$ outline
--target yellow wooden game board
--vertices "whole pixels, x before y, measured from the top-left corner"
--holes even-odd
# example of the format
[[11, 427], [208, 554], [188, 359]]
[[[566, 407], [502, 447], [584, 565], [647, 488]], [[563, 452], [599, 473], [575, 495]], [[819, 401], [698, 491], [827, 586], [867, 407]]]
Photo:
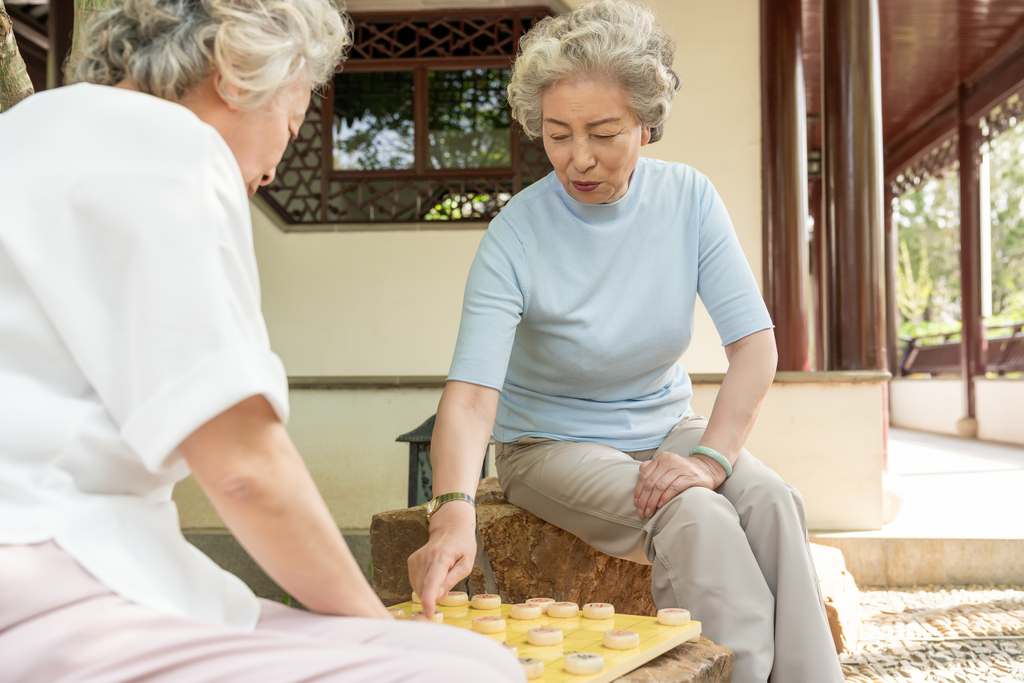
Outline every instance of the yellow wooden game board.
[[[531, 680], [547, 683], [608, 683], [641, 666], [669, 650], [685, 642], [698, 640], [701, 632], [701, 622], [693, 621], [681, 626], [667, 626], [659, 624], [656, 618], [621, 614], [605, 620], [589, 620], [580, 616], [568, 619], [557, 619], [542, 615], [538, 620], [514, 620], [509, 616], [511, 605], [502, 604], [500, 609], [478, 610], [467, 605], [458, 607], [437, 607], [444, 615], [442, 629], [445, 625], [471, 629], [473, 618], [488, 615], [501, 615], [506, 621], [505, 633], [483, 635], [500, 643], [506, 642], [517, 647], [520, 657], [532, 657], [544, 661], [544, 677]], [[605, 666], [601, 673], [590, 675], [574, 675], [564, 671], [564, 656], [574, 652], [593, 652], [604, 656]], [[526, 631], [539, 626], [551, 626], [563, 629], [563, 641], [560, 645], [543, 647], [530, 645], [527, 641]], [[640, 635], [640, 647], [627, 650], [606, 649], [603, 644], [604, 632], [610, 630], [630, 630]], [[423, 607], [410, 601], [392, 606], [403, 609], [406, 618]]]

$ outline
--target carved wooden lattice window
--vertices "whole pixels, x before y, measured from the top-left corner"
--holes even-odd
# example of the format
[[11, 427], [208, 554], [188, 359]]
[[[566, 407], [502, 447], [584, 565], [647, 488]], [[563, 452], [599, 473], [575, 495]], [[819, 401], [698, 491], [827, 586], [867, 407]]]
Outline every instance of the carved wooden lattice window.
[[492, 13], [442, 12], [407, 14], [386, 13], [353, 15], [355, 34], [349, 57], [322, 97], [314, 97], [297, 140], [287, 148], [274, 181], [259, 193], [282, 218], [286, 230], [332, 230], [339, 224], [488, 220], [497, 214], [514, 193], [544, 177], [551, 169], [540, 141], [529, 141], [511, 120], [504, 90], [520, 38], [535, 22], [551, 13], [547, 8], [521, 8]]

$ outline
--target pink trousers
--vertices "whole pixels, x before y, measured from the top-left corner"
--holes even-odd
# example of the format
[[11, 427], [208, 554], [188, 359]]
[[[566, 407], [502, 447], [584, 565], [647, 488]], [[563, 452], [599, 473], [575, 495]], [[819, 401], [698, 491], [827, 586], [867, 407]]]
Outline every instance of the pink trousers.
[[424, 623], [323, 616], [262, 600], [262, 615], [255, 632], [245, 632], [226, 626], [161, 614], [122, 599], [97, 581], [53, 542], [40, 545], [0, 546], [0, 683], [119, 683], [123, 682], [172, 683], [425, 682], [475, 680], [499, 683], [525, 680], [521, 666], [499, 644], [466, 630]]

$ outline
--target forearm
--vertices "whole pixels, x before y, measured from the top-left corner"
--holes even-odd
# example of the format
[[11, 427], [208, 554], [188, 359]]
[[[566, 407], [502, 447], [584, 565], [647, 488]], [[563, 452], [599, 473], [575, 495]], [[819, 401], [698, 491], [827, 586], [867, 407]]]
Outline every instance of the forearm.
[[775, 374], [777, 358], [772, 330], [764, 330], [739, 341], [729, 354], [729, 366], [714, 405], [707, 428], [699, 445], [710, 447], [723, 455], [734, 465], [739, 452], [744, 446], [755, 423], [763, 401], [772, 383]]
[[[219, 427], [204, 426], [182, 446], [197, 481], [238, 541], [271, 578], [309, 609], [321, 613], [386, 618], [388, 614], [364, 577], [283, 425], [274, 419], [249, 413]], [[189, 442], [198, 435], [206, 437], [205, 448], [197, 449]]]
[[[479, 474], [495, 416], [499, 391], [463, 382], [449, 381], [446, 386], [439, 405], [432, 438], [433, 492], [435, 496], [459, 491], [475, 497]], [[465, 502], [453, 501], [437, 509], [429, 523], [429, 542], [409, 558], [410, 581], [419, 593], [426, 613], [432, 613], [435, 599], [465, 577], [471, 570], [476, 551], [476, 532], [475, 509]]]
[[431, 445], [431, 460], [433, 476], [433, 492], [435, 496], [453, 492], [461, 492], [475, 496], [483, 461], [486, 454], [494, 421], [498, 391], [462, 382], [448, 382], [439, 404]]

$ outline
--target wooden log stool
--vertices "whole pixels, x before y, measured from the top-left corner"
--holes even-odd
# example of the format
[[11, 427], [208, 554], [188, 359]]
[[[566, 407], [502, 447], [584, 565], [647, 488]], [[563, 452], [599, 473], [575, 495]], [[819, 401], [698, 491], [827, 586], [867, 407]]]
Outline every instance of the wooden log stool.
[[[618, 613], [655, 616], [657, 612], [650, 591], [651, 567], [607, 556], [565, 531], [505, 501], [495, 476], [482, 480], [477, 492], [477, 554], [475, 565], [462, 588], [471, 594], [484, 593], [499, 594], [503, 603], [519, 603], [536, 596], [584, 604], [590, 602], [611, 602]], [[412, 589], [408, 577], [407, 558], [428, 541], [428, 530], [423, 506], [379, 513], [373, 517], [370, 533], [374, 589], [386, 606], [408, 601]], [[619, 680], [624, 681], [669, 681], [681, 683], [724, 683], [731, 679], [734, 656], [729, 650], [701, 637], [700, 642], [683, 644]], [[849, 593], [841, 600], [831, 599], [830, 620], [836, 619], [837, 649], [855, 644], [855, 623], [848, 618], [840, 624], [835, 605], [848, 603]], [[830, 568], [834, 570], [842, 564], [841, 552], [837, 560], [827, 547]], [[823, 590], [835, 585], [848, 586], [853, 580], [847, 573], [848, 582], [822, 582]]]

